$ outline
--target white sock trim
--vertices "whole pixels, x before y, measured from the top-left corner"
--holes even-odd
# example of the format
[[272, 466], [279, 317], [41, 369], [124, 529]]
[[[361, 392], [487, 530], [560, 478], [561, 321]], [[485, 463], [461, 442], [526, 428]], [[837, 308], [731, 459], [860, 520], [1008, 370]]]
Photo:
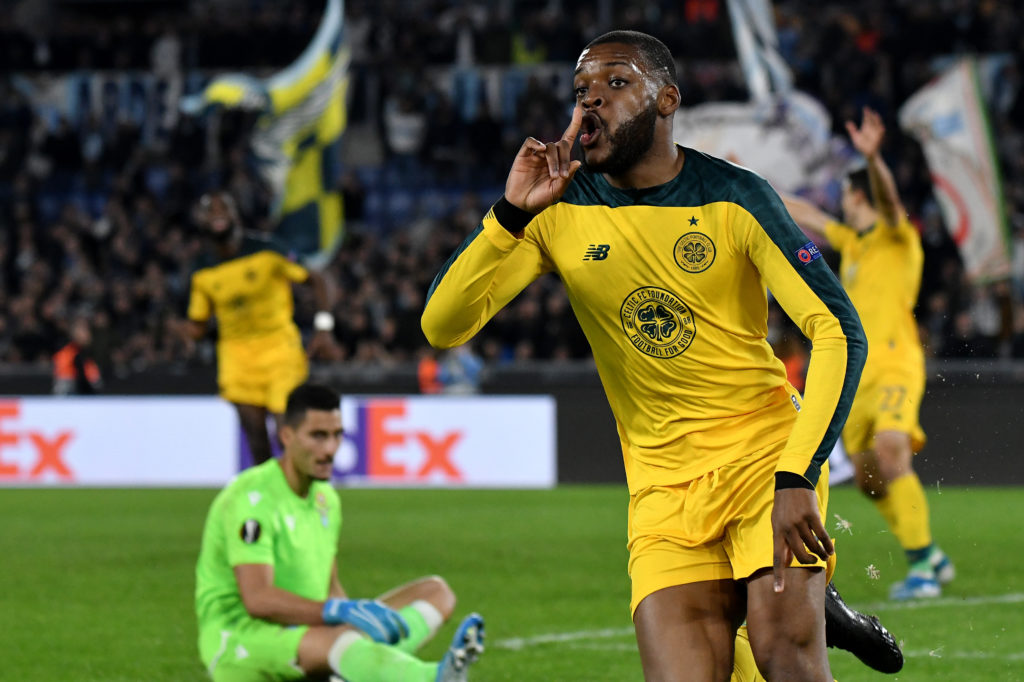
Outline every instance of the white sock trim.
[[434, 636], [444, 622], [444, 618], [440, 611], [430, 602], [423, 600], [415, 600], [409, 606], [422, 615], [429, 629], [430, 637]]
[[340, 666], [341, 659], [347, 649], [356, 641], [362, 639], [362, 635], [356, 631], [349, 629], [341, 633], [333, 643], [327, 655], [327, 660], [331, 670], [340, 676], [341, 675]]

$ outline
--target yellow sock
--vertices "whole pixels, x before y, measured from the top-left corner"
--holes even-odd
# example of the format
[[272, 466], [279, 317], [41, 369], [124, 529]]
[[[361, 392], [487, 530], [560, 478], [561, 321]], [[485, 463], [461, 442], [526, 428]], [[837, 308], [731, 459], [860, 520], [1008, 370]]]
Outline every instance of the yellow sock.
[[894, 496], [890, 487], [885, 496], [880, 498], [876, 497], [870, 498], [889, 527], [890, 531], [899, 538], [899, 533], [897, 529], [898, 521], [898, 516], [896, 506], [894, 503]]
[[888, 497], [894, 509], [897, 521], [893, 530], [903, 548], [908, 551], [921, 549], [930, 546], [932, 542], [930, 527], [929, 510], [924, 490], [916, 473], [910, 472], [888, 483]]
[[730, 682], [765, 682], [764, 678], [758, 671], [749, 641], [746, 625], [742, 625], [738, 630], [734, 646], [734, 668]]

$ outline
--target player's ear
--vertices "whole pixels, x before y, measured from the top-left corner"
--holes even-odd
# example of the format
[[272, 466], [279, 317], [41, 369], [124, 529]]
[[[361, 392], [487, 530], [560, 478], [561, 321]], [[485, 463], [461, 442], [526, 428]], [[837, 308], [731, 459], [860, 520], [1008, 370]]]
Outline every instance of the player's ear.
[[295, 435], [295, 431], [293, 427], [285, 422], [281, 423], [278, 433], [282, 445], [287, 448], [289, 444], [293, 439]]
[[681, 94], [677, 85], [671, 84], [666, 84], [661, 87], [658, 94], [657, 101], [658, 112], [661, 117], [665, 117], [672, 116], [679, 107], [681, 102]]

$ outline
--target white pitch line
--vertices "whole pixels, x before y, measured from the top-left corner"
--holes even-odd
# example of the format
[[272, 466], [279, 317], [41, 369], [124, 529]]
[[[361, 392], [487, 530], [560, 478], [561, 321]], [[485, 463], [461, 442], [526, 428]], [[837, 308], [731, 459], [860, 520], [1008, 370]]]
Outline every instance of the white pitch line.
[[[1024, 662], [1024, 652], [1006, 653], [997, 653], [977, 651], [946, 651], [943, 646], [935, 649], [925, 649], [904, 651], [904, 656], [909, 659], [942, 658], [964, 660], [990, 660], [1003, 661], [1011, 663]], [[565, 642], [565, 648], [575, 650], [588, 650], [606, 652], [613, 652], [633, 653], [637, 652], [637, 645], [632, 639], [627, 642], [617, 642], [586, 640]]]
[[566, 643], [565, 649], [609, 652], [610, 651], [633, 653], [638, 653], [638, 648], [636, 642], [631, 637], [629, 641], [621, 642], [597, 641], [581, 641]]
[[1005, 654], [977, 651], [946, 651], [942, 648], [930, 650], [923, 649], [904, 652], [904, 656], [908, 658], [929, 658], [979, 659], [992, 660], [1002, 660], [1014, 662], [1019, 661], [1024, 661], [1024, 652], [1020, 652]]
[[[886, 611], [959, 606], [977, 606], [997, 604], [1012, 604], [1024, 602], [1024, 593], [1009, 593], [1007, 594], [960, 598], [951, 597], [899, 602], [880, 602], [872, 604], [852, 606], [857, 610], [868, 613]], [[516, 650], [548, 644], [577, 642], [590, 640], [619, 638], [634, 635], [634, 627], [621, 627], [565, 632], [549, 633], [525, 637], [515, 637], [498, 640], [491, 645], [503, 649]], [[1024, 653], [1003, 656], [986, 654], [982, 652], [952, 652], [945, 654], [933, 650], [907, 653], [909, 657], [944, 656], [955, 658], [1005, 658], [1009, 660], [1024, 660]]]
[[854, 605], [853, 608], [866, 613], [872, 613], [878, 611], [885, 611], [906, 610], [953, 606], [978, 606], [996, 604], [1012, 604], [1024, 602], [1024, 593], [1007, 593], [1009, 594], [971, 597], [948, 597], [902, 601], [879, 602], [862, 605]]
[[519, 638], [508, 638], [496, 641], [493, 646], [500, 648], [516, 650], [539, 645], [554, 643], [561, 643], [584, 640], [615, 638], [634, 635], [634, 630], [631, 626], [620, 628], [610, 628], [569, 632], [551, 633]]

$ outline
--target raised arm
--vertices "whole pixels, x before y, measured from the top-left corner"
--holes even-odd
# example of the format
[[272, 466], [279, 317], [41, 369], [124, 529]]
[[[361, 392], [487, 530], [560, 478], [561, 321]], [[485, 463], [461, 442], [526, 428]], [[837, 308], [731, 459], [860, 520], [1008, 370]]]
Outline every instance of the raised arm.
[[[486, 215], [477, 230], [469, 236], [443, 266], [430, 287], [421, 323], [426, 339], [437, 348], [449, 348], [466, 342], [499, 310], [532, 281], [552, 267], [544, 252], [539, 235], [541, 225], [552, 218], [551, 208], [563, 195], [581, 164], [576, 160], [570, 160], [570, 153], [582, 119], [582, 109], [577, 105], [568, 127], [559, 141], [545, 144], [533, 138], [526, 140], [516, 156], [506, 182], [505, 193]], [[526, 229], [532, 223], [532, 233]]]
[[826, 213], [807, 200], [795, 196], [779, 193], [786, 209], [796, 224], [803, 229], [824, 237], [826, 224], [835, 221], [834, 217]]
[[421, 319], [421, 326], [428, 343], [437, 348], [452, 348], [468, 341], [503, 307], [531, 282], [550, 268], [535, 236], [524, 232], [529, 215], [513, 207], [503, 197], [486, 215], [479, 226], [461, 245], [441, 268], [428, 291], [426, 304]]
[[905, 210], [900, 200], [897, 187], [893, 175], [882, 157], [880, 150], [885, 133], [884, 123], [878, 113], [868, 107], [864, 107], [861, 125], [859, 129], [852, 121], [847, 121], [846, 127], [854, 147], [866, 158], [871, 190], [876, 208], [889, 225], [895, 226], [905, 214]]

